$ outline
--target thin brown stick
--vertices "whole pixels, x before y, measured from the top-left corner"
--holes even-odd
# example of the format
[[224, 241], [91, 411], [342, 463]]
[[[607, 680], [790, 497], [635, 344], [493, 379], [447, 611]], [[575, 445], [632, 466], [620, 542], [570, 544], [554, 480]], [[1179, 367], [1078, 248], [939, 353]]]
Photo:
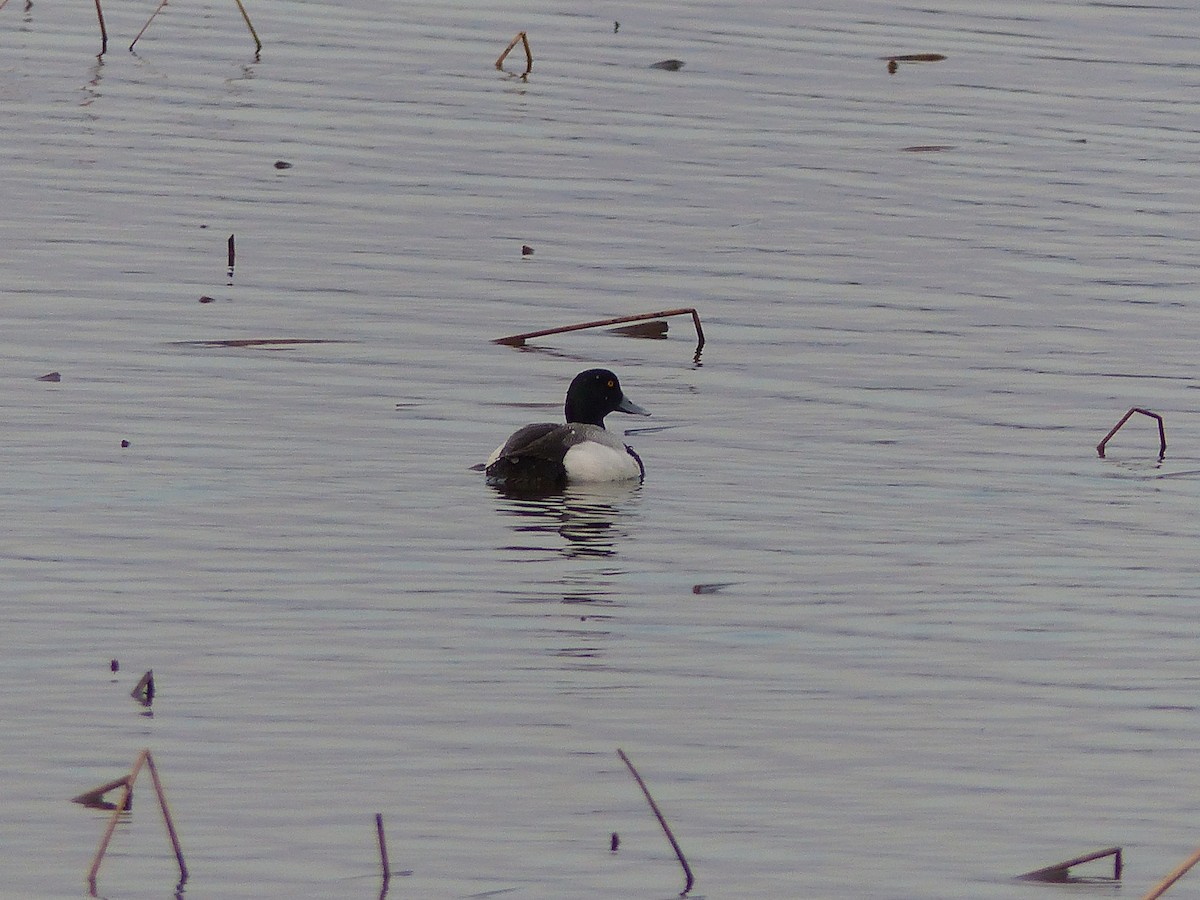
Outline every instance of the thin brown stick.
[[95, 4], [97, 13], [102, 40], [101, 56], [107, 51], [107, 32], [101, 6], [100, 0], [95, 0]]
[[1079, 856], [1059, 863], [1034, 870], [1017, 876], [1018, 880], [1025, 880], [1055, 882], [1064, 882], [1069, 880], [1069, 869], [1075, 866], [1110, 856], [1114, 856], [1113, 880], [1120, 880], [1123, 868], [1122, 853], [1122, 847], [1112, 847]]
[[235, 1], [248, 28], [256, 44], [256, 53], [260, 52], [262, 48], [262, 43], [255, 29], [241, 0], [235, 0]]
[[235, 235], [231, 234], [227, 241], [227, 255], [228, 267], [231, 271], [235, 266]]
[[126, 775], [73, 797], [71, 802], [95, 808], [109, 808], [109, 806], [103, 799], [106, 794], [115, 788], [129, 785], [129, 776]]
[[501, 69], [505, 60], [509, 54], [519, 42], [523, 44], [527, 60], [526, 75], [532, 70], [533, 59], [527, 36], [525, 31], [519, 31], [506, 47], [497, 59], [495, 65], [496, 69]]
[[1147, 893], [1141, 900], [1156, 900], [1189, 871], [1200, 859], [1200, 849], [1198, 849], [1171, 873]]
[[698, 357], [705, 344], [705, 338], [697, 310], [693, 308], [676, 308], [655, 312], [623, 316], [539, 330], [495, 339], [493, 343], [517, 347], [523, 346], [528, 339], [585, 329], [680, 315], [691, 315], [697, 335], [696, 357]]
[[181, 881], [187, 881], [188, 873], [175, 827], [169, 809], [159, 775], [151, 754], [148, 749], [144, 751], [145, 758], [160, 805], [166, 827], [180, 870]]
[[623, 750], [618, 748], [617, 753], [626, 766], [641, 789], [643, 793], [679, 860], [685, 875], [685, 888], [679, 895], [684, 898], [690, 891], [694, 883], [693, 874], [679, 845], [671, 830], [643, 780]]
[[129, 46], [129, 50], [132, 52], [137, 42], [145, 32], [153, 20], [167, 4], [167, 0], [161, 0], [159, 5], [143, 26]]
[[1160, 440], [1160, 450], [1159, 455], [1160, 459], [1164, 457], [1167, 445], [1166, 443], [1164, 422], [1162, 416], [1147, 409], [1135, 407], [1128, 410], [1099, 443], [1096, 448], [1101, 459], [1105, 457], [1105, 447], [1108, 442], [1135, 413], [1144, 415], [1157, 420]]

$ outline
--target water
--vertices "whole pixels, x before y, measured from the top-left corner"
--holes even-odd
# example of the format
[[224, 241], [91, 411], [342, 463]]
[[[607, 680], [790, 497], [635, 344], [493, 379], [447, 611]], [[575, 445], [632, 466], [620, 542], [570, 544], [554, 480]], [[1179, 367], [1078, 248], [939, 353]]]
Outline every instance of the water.
[[[669, 897], [683, 887], [679, 866], [614, 749], [630, 753], [675, 829], [704, 897], [1005, 898], [1047, 892], [1010, 876], [1102, 846], [1126, 847], [1126, 890], [1143, 892], [1196, 846], [1196, 627], [1200, 414], [1191, 357], [1195, 343], [1195, 9], [1035, 2], [944, 11], [853, 3], [799, 11], [785, 4], [359, 4], [286, 2], [249, 9], [265, 45], [260, 59], [232, 3], [172, 3], [131, 54], [124, 49], [149, 11], [109, 5], [110, 51], [101, 59], [87, 3], [0, 10], [3, 499], [0, 664], [0, 895], [79, 896], [106, 817], [67, 800], [122, 773], [150, 746], [164, 778], [190, 871], [187, 897], [379, 896], [373, 814], [385, 815], [398, 896]], [[647, 481], [529, 502], [496, 494], [470, 468], [520, 423], [556, 417], [571, 375], [609, 365], [653, 420], [612, 417], [647, 463]], [[133, 818], [118, 831], [99, 875], [105, 897], [171, 896], [176, 868], [147, 786], [139, 782]], [[686, 317], [660, 342], [583, 332], [506, 349], [491, 340], [517, 331], [678, 306], [697, 307], [709, 339], [698, 363]], [[1160, 463], [1153, 423], [1135, 418], [1098, 460], [1093, 445], [1132, 404], [1164, 414], [1170, 448]], [[491, 66], [516, 29], [527, 30], [536, 62], [527, 80]], [[151, 667], [159, 687], [150, 716], [127, 693]], [[945, 61], [885, 66], [896, 53], [944, 53]]]

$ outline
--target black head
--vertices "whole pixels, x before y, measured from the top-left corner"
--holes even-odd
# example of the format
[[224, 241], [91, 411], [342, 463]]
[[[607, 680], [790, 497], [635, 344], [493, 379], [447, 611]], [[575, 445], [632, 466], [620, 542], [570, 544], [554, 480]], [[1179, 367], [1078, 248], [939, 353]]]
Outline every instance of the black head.
[[608, 413], [616, 411], [640, 415], [651, 414], [624, 396], [617, 376], [607, 369], [591, 369], [580, 373], [573, 380], [567, 392], [565, 407], [565, 418], [568, 423], [590, 424], [602, 427], [604, 418]]

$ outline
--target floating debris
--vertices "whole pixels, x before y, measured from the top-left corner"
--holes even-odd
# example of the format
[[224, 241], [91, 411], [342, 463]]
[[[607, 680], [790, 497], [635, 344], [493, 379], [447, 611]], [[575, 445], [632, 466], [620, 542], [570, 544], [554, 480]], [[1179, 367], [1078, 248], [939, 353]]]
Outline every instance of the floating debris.
[[679, 71], [685, 64], [684, 60], [675, 59], [666, 59], [652, 64], [651, 63], [650, 68], [671, 71]]
[[1120, 881], [1123, 869], [1122, 847], [1110, 847], [1025, 873], [1017, 876], [1017, 880], [1035, 881], [1057, 883], [1092, 882], [1098, 879], [1072, 877], [1068, 871], [1072, 868], [1089, 862], [1113, 856], [1113, 874], [1111, 878], [1103, 880]]
[[924, 63], [942, 61], [947, 58], [945, 55], [937, 53], [922, 53], [918, 54], [909, 54], [879, 57], [887, 61], [887, 71], [891, 74], [897, 73], [899, 62], [912, 63]]
[[695, 360], [698, 361], [705, 342], [704, 334], [697, 311], [693, 308], [678, 308], [656, 312], [623, 316], [517, 334], [495, 339], [494, 343], [521, 348], [529, 339], [590, 328], [617, 325], [623, 323], [665, 318], [677, 315], [691, 315], [693, 320], [698, 340], [695, 352]]
[[526, 256], [533, 255], [534, 250], [531, 246], [527, 245], [522, 245], [521, 252], [522, 256]]
[[214, 298], [208, 295], [204, 295], [199, 298], [199, 302], [202, 304], [205, 304], [214, 302]]
[[130, 447], [130, 443], [127, 439], [123, 439], [120, 443], [121, 448], [125, 449]]
[[936, 152], [955, 149], [953, 145], [915, 145], [901, 148], [901, 152]]
[[937, 53], [920, 53], [918, 54], [910, 54], [879, 57], [881, 59], [898, 62], [912, 62], [914, 63], [943, 61], [948, 58], [945, 55]]
[[1104, 458], [1106, 445], [1109, 441], [1135, 413], [1144, 415], [1157, 420], [1160, 440], [1159, 459], [1164, 459], [1166, 448], [1165, 430], [1162, 416], [1147, 409], [1134, 407], [1128, 410], [1099, 443], [1096, 448], [1100, 458]]
[[281, 170], [289, 169], [293, 167], [292, 163], [282, 160], [277, 160], [274, 164], [274, 168]]
[[619, 834], [616, 832], [612, 832], [610, 840], [610, 852], [616, 853], [619, 847], [620, 841]]
[[272, 349], [283, 348], [300, 345], [310, 345], [334, 343], [339, 341], [328, 339], [278, 338], [280, 339], [227, 339], [184, 341], [173, 342], [177, 345], [210, 348], [261, 348]]
[[120, 666], [118, 660], [114, 658], [110, 662], [110, 668], [111, 672], [115, 673], [119, 671]]
[[235, 266], [235, 237], [232, 233], [228, 238], [227, 243], [227, 264], [229, 269], [233, 270]]
[[61, 381], [61, 373], [54, 371], [41, 376], [36, 379], [41, 382], [57, 383]]

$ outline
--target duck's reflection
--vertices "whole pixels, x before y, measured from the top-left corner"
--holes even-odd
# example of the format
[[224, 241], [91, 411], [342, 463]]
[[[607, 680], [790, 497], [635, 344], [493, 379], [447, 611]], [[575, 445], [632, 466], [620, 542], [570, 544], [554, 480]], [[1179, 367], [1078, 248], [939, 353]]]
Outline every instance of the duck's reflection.
[[[613, 555], [627, 532], [621, 521], [639, 502], [642, 486], [633, 482], [608, 482], [583, 486], [569, 486], [561, 491], [536, 493], [518, 492], [499, 487], [493, 488], [501, 499], [499, 510], [515, 519], [514, 530], [521, 535], [555, 535], [564, 541], [556, 547], [566, 557], [605, 557]], [[534, 547], [522, 544], [507, 549], [551, 549], [541, 545]]]

